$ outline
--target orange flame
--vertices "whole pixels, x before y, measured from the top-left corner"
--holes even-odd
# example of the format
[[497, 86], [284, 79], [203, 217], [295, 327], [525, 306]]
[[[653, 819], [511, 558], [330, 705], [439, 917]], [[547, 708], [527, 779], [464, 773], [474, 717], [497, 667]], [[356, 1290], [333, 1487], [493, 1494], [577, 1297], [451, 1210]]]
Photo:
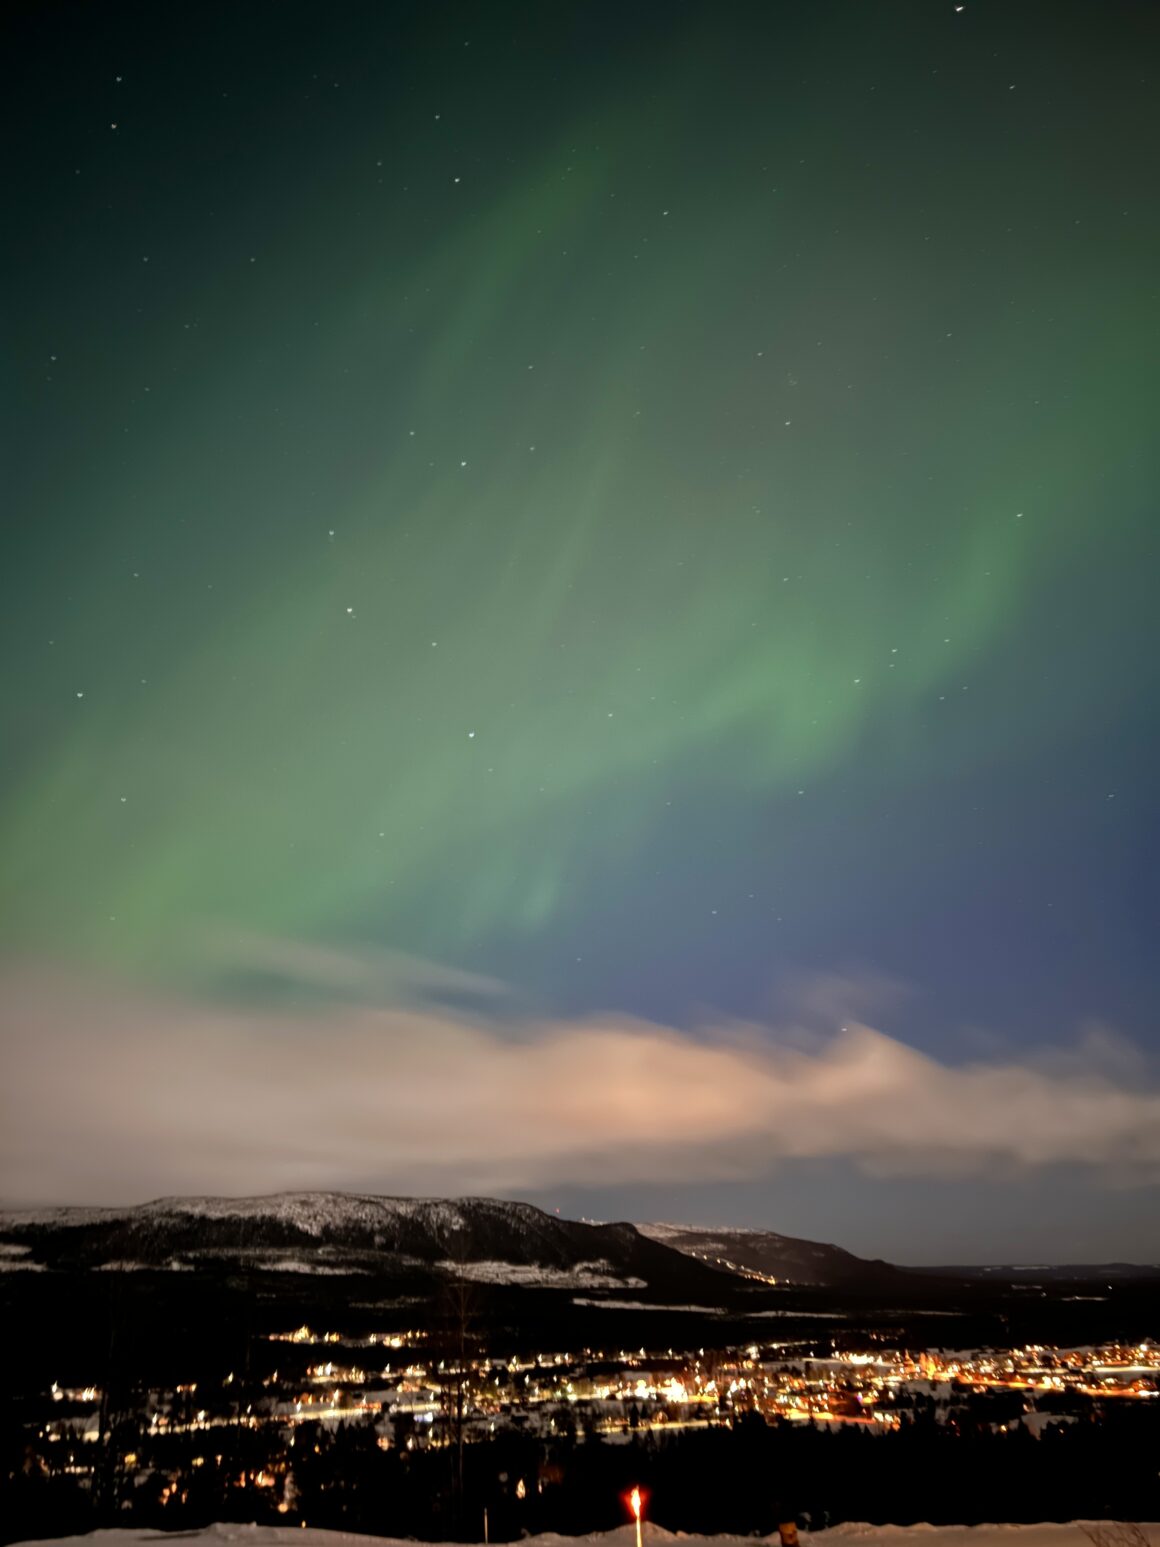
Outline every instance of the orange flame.
[[634, 1486], [629, 1495], [628, 1500], [629, 1506], [635, 1519], [640, 1521], [642, 1512], [642, 1498], [639, 1486]]

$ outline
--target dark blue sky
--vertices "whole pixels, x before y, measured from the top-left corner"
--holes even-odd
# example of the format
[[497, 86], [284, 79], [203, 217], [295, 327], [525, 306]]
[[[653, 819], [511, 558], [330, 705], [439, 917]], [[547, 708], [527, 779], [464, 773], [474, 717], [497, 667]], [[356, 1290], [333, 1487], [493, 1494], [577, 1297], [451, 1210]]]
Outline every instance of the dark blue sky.
[[[162, 1191], [324, 1186], [515, 1193], [585, 1213], [749, 1221], [901, 1259], [1155, 1257], [1160, 1126], [1155, 1006], [1158, 897], [1155, 347], [1160, 256], [1152, 10], [1131, 4], [825, 3], [814, 6], [29, 5], [16, 11], [9, 241], [5, 631], [0, 889], [12, 1017], [2, 1046], [23, 1096], [0, 1157], [5, 1198], [132, 1201]], [[71, 1137], [46, 1148], [49, 1113]], [[197, 1116], [170, 1110], [184, 1084]]]

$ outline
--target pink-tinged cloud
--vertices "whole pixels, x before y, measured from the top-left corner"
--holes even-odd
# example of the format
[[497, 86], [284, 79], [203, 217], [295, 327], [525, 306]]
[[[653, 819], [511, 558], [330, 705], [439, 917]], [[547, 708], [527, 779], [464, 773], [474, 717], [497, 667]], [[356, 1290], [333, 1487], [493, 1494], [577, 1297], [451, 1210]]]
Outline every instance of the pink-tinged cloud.
[[216, 1008], [22, 976], [1, 984], [6, 1010], [0, 1053], [0, 1197], [8, 1202], [130, 1202], [165, 1193], [255, 1193], [288, 1188], [357, 1188], [399, 1193], [517, 1191], [550, 1185], [700, 1182], [763, 1175], [781, 1159], [842, 1157], [872, 1172], [913, 1175], [941, 1170], [961, 1175], [1066, 1162], [1160, 1179], [1160, 1092], [1140, 1079], [1114, 1078], [1079, 1056], [947, 1066], [876, 1030], [853, 1023], [825, 1044], [788, 1046], [771, 1028], [709, 1029], [696, 1035], [621, 1016], [502, 1024], [499, 997], [487, 1020], [428, 1007], [336, 1005], [310, 1016]]

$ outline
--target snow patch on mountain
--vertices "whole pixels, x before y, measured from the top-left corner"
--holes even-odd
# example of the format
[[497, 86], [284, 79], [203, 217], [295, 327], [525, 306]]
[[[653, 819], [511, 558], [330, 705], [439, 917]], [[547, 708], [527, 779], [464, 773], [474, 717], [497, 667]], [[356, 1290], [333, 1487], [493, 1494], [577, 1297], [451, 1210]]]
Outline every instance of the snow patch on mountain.
[[577, 1306], [624, 1310], [670, 1313], [684, 1313], [716, 1316], [721, 1314], [720, 1309], [703, 1305], [685, 1304], [664, 1304], [606, 1298], [594, 1298], [574, 1297], [573, 1302]]
[[[689, 1224], [682, 1224], [667, 1222], [637, 1222], [636, 1227], [639, 1232], [651, 1239], [668, 1244], [690, 1235], [709, 1236], [723, 1228]], [[752, 1227], [728, 1227], [728, 1235], [734, 1236], [771, 1234]]]
[[436, 1265], [449, 1274], [475, 1282], [530, 1287], [563, 1288], [603, 1288], [630, 1289], [647, 1287], [645, 1279], [618, 1277], [607, 1261], [581, 1262], [569, 1268], [554, 1268], [538, 1264], [524, 1264], [496, 1261], [455, 1262], [449, 1260]]
[[13, 1243], [0, 1243], [0, 1271], [44, 1271], [43, 1265], [31, 1259], [31, 1249], [28, 1245]]

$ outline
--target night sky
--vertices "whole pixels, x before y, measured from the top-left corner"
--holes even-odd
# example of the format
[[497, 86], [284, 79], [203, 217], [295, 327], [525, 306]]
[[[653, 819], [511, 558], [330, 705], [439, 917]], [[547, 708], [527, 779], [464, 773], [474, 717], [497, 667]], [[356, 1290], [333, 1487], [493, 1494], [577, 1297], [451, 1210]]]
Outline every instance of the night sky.
[[1156, 1259], [1160, 1251], [1160, 866], [1157, 572], [1160, 12], [1118, 0], [818, 0], [809, 4], [112, 3], [20, 5], [8, 11], [0, 836], [3, 999], [0, 1196], [10, 1202], [135, 1202], [165, 1192], [321, 1187], [517, 1195], [570, 1214], [759, 1224], [903, 1261]]

